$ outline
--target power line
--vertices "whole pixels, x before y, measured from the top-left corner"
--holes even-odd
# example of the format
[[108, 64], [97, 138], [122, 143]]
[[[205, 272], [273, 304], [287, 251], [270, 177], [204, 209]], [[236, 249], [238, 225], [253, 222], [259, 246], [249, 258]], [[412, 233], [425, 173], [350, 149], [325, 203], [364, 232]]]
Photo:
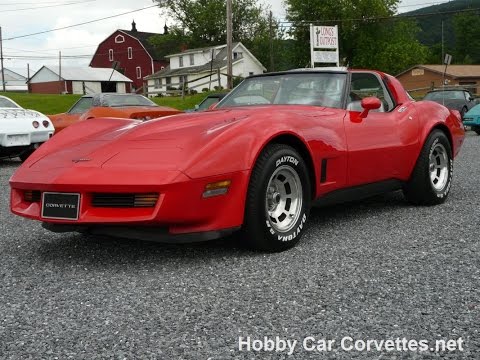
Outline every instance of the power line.
[[10, 6], [27, 5], [35, 5], [54, 4], [62, 4], [62, 2], [56, 1], [46, 1], [44, 2], [39, 1], [35, 2], [25, 2], [21, 3], [17, 2], [9, 3], [0, 3], [0, 6]]
[[43, 31], [12, 37], [3, 39], [6, 41], [22, 38], [38, 35], [57, 31], [66, 29], [80, 26], [96, 22], [121, 16], [141, 11], [155, 7], [159, 7], [157, 5], [154, 5], [150, 6], [134, 10], [110, 16], [84, 22], [72, 25], [61, 27]]
[[86, 0], [88, 1], [83, 1], [67, 3], [60, 4], [54, 5], [40, 6], [36, 7], [24, 8], [16, 9], [0, 10], [0, 13], [11, 12], [23, 11], [28, 10], [37, 10], [47, 8], [58, 7], [71, 5], [82, 4], [89, 2], [98, 1], [96, 0]]

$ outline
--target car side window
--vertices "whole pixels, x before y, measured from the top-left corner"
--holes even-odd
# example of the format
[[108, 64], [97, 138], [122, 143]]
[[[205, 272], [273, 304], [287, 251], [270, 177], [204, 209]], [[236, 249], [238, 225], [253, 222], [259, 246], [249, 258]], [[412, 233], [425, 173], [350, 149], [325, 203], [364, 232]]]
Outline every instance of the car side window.
[[92, 107], [92, 97], [87, 97], [83, 98], [80, 98], [73, 106], [68, 112], [68, 113], [73, 114], [80, 114], [85, 112]]
[[383, 105], [376, 111], [381, 112], [387, 112], [393, 110], [394, 106], [394, 103], [389, 93], [379, 77], [372, 73], [363, 73], [360, 72], [356, 73], [352, 73], [350, 93], [349, 92], [347, 103], [347, 110], [354, 111], [362, 111], [361, 102], [362, 99], [368, 97], [378, 97]]

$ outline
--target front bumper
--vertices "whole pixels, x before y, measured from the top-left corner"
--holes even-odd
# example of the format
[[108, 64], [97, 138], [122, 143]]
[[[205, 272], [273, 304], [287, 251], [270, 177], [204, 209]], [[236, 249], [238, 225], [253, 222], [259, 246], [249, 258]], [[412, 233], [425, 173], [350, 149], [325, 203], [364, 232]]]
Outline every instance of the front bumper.
[[[11, 211], [17, 215], [55, 225], [67, 225], [74, 229], [87, 229], [93, 232], [121, 236], [123, 232], [124, 237], [145, 238], [133, 235], [133, 229], [141, 227], [160, 238], [165, 234], [169, 237], [173, 235], [222, 231], [226, 229], [238, 229], [243, 222], [245, 195], [248, 183], [248, 171], [243, 171], [200, 179], [191, 179], [179, 171], [169, 171], [159, 172], [148, 170], [140, 170], [136, 172], [107, 170], [100, 168], [62, 169], [64, 171], [35, 171], [22, 167], [10, 179], [11, 191]], [[76, 193], [80, 194], [80, 203], [78, 220], [63, 220], [42, 218], [42, 209], [41, 196], [33, 201], [26, 201], [25, 196], [26, 191], [47, 192]], [[154, 207], [123, 208], [94, 206], [92, 199], [98, 193], [120, 194], [125, 193], [159, 193], [158, 200]], [[202, 196], [207, 184], [228, 179], [232, 182], [226, 194], [207, 198]]]
[[135, 227], [129, 226], [101, 225], [92, 225], [94, 226], [82, 225], [55, 224], [44, 222], [41, 226], [48, 230], [56, 233], [73, 232], [77, 232], [86, 233], [94, 235], [103, 235], [131, 239], [167, 243], [190, 243], [208, 241], [216, 239], [230, 235], [236, 231], [240, 230], [241, 226], [225, 229], [193, 233], [175, 234], [169, 233], [168, 228], [139, 226]]

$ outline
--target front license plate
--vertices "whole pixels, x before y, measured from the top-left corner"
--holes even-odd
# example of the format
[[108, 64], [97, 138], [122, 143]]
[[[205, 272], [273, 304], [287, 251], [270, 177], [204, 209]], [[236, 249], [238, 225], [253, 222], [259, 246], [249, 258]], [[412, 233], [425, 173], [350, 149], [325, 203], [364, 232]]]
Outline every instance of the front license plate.
[[71, 220], [78, 220], [79, 214], [80, 198], [80, 194], [76, 193], [62, 193], [44, 192], [42, 196], [42, 218], [52, 219]]
[[14, 135], [7, 135], [7, 139], [6, 140], [7, 146], [22, 146], [29, 145], [30, 143], [30, 139], [28, 134], [18, 134]]

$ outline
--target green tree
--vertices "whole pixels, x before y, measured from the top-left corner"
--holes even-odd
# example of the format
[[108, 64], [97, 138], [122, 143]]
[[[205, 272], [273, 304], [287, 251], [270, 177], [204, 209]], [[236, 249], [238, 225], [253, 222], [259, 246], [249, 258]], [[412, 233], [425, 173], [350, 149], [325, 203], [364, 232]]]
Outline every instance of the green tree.
[[393, 74], [414, 64], [423, 62], [428, 54], [428, 50], [415, 39], [418, 29], [413, 23], [399, 20], [395, 22], [388, 20], [395, 14], [399, 0], [324, 0], [320, 1], [312, 0], [286, 0], [288, 19], [293, 24], [291, 34], [297, 41], [297, 66], [305, 66], [310, 64], [309, 27], [310, 23], [325, 25], [338, 25], [339, 29], [340, 55], [342, 64], [354, 67], [376, 68]]
[[414, 22], [406, 20], [395, 20], [397, 21], [382, 22], [369, 25], [372, 33], [361, 32], [356, 40], [356, 47], [352, 53], [352, 66], [360, 68], [374, 68], [394, 75], [399, 73], [414, 65], [425, 63], [429, 56], [429, 52], [428, 48], [420, 43], [416, 37], [418, 28]]
[[454, 62], [462, 64], [480, 64], [480, 28], [479, 13], [462, 13], [454, 16], [453, 21], [454, 32], [456, 41], [455, 44], [455, 50]]
[[[223, 0], [153, 0], [158, 3], [177, 24], [179, 28], [183, 29], [185, 35], [189, 37], [191, 45], [200, 46], [208, 46], [216, 44], [224, 44], [226, 41], [226, 2]], [[233, 16], [233, 37], [234, 41], [246, 42], [268, 34], [269, 25], [267, 15], [263, 6], [257, 4], [256, 0], [234, 0], [232, 9]]]

